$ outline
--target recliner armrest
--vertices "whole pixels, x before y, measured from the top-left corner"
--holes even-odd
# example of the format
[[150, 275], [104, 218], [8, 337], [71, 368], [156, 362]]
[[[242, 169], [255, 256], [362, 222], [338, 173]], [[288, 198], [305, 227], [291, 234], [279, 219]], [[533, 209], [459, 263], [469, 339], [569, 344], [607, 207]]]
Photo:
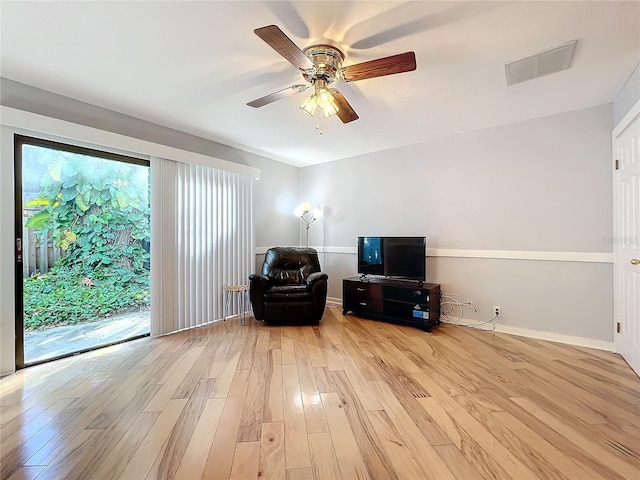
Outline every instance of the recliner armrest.
[[249, 276], [250, 284], [250, 299], [255, 319], [260, 320], [264, 320], [264, 296], [265, 292], [271, 285], [272, 281], [268, 276], [260, 274], [252, 274]]
[[322, 272], [317, 272], [313, 273], [308, 276], [306, 281], [307, 285], [311, 285], [316, 282], [320, 280], [325, 280], [325, 282], [328, 278], [328, 276], [326, 273]]
[[270, 285], [271, 281], [271, 279], [265, 275], [259, 274], [250, 274], [249, 279], [251, 283], [255, 282], [259, 282], [266, 286]]

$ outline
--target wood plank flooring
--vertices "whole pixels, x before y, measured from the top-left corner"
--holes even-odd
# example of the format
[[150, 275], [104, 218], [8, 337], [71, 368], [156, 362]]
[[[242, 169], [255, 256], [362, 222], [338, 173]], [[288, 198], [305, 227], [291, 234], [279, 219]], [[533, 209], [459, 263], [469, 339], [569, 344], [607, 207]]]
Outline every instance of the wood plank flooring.
[[549, 479], [638, 480], [640, 476], [640, 380], [617, 354], [441, 324], [431, 335], [416, 329], [342, 315], [338, 307], [328, 307], [320, 326], [270, 327], [249, 318], [246, 327], [235, 319], [159, 338], [138, 340], [20, 371], [0, 380], [0, 479], [171, 479], [386, 480]]

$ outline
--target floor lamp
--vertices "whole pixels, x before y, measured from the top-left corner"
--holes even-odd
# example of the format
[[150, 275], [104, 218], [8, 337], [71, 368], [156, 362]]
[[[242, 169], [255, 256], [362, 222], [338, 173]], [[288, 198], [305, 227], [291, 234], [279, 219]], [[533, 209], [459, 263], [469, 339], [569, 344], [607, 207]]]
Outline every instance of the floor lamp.
[[303, 203], [294, 210], [294, 214], [302, 220], [304, 221], [306, 230], [306, 246], [309, 247], [309, 229], [311, 224], [321, 217], [322, 213], [321, 209], [315, 208], [312, 211], [309, 203]]

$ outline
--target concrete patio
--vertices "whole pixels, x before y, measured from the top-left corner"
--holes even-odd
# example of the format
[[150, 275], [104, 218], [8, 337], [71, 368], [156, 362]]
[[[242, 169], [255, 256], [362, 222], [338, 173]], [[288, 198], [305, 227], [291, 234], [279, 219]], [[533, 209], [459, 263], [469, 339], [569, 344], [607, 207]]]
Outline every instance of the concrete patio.
[[150, 311], [144, 311], [125, 314], [94, 322], [75, 325], [60, 326], [48, 329], [25, 332], [24, 341], [25, 363], [31, 363], [57, 357], [66, 354], [109, 344], [149, 333], [150, 329]]

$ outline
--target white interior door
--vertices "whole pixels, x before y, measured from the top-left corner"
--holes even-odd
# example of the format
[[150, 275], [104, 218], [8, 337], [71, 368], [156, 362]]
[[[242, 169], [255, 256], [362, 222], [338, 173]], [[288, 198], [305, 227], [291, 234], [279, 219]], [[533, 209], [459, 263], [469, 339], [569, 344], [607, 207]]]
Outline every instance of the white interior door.
[[614, 172], [614, 294], [615, 344], [617, 352], [621, 354], [638, 375], [640, 375], [640, 103], [639, 101], [613, 132], [613, 142], [614, 158], [617, 162], [617, 168]]

